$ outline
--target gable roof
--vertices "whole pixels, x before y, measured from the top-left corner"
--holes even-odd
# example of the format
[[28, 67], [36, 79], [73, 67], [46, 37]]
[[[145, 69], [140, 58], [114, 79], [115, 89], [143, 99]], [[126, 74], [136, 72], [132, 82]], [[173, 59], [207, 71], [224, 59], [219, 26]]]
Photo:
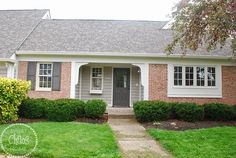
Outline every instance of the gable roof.
[[[167, 23], [164, 21], [150, 21], [104, 20], [49, 20], [42, 20], [35, 30], [30, 35], [23, 44], [20, 49], [20, 52], [30, 52], [34, 53], [41, 52], [55, 52], [58, 54], [68, 52], [80, 54], [80, 53], [92, 55], [94, 54], [98, 55], [103, 53], [125, 55], [129, 54], [138, 55], [142, 54], [145, 55], [166, 55], [164, 50], [167, 44], [171, 42], [173, 35], [172, 30], [161, 29]], [[217, 49], [208, 53], [204, 48], [199, 48], [196, 52], [188, 51], [187, 54], [193, 56], [232, 56], [232, 52], [228, 44], [227, 46], [222, 49]], [[181, 50], [178, 47], [174, 52], [174, 54], [182, 54]]]
[[43, 17], [49, 10], [43, 9], [45, 10], [0, 10], [0, 58], [9, 58], [14, 54], [16, 50], [24, 40], [32, 31]]

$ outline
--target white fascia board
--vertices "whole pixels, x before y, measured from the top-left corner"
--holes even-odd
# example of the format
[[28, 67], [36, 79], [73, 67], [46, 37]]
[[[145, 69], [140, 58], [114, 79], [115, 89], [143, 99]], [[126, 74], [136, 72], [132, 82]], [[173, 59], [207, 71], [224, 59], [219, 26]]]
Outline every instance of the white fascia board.
[[15, 59], [5, 58], [0, 58], [0, 62], [4, 62], [15, 63], [17, 61]]
[[173, 58], [181, 58], [200, 59], [231, 59], [234, 57], [226, 56], [220, 56], [204, 55], [200, 56], [192, 55], [184, 55], [180, 54], [172, 55], [163, 54], [149, 53], [135, 53], [117, 52], [82, 52], [64, 51], [17, 51], [16, 54], [20, 56], [21, 55], [51, 55], [64, 56], [68, 55], [73, 56], [111, 56], [118, 57], [116, 56], [125, 57], [154, 57]]

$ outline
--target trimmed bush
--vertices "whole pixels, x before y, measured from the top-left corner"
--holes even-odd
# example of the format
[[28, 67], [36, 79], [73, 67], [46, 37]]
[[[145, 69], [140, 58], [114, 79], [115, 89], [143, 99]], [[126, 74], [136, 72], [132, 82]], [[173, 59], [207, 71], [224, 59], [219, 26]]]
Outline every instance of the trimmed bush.
[[19, 109], [18, 113], [20, 117], [31, 119], [44, 118], [46, 118], [46, 114], [47, 108], [51, 105], [53, 101], [42, 98], [38, 99], [33, 99], [27, 98], [29, 99], [24, 100], [19, 107]]
[[145, 122], [150, 121], [165, 120], [170, 118], [172, 114], [172, 109], [171, 104], [165, 102], [159, 101], [139, 101], [134, 104], [134, 112], [136, 117], [138, 121]]
[[178, 106], [175, 106], [175, 109], [176, 117], [182, 120], [192, 122], [202, 120], [204, 119], [204, 109], [203, 107], [198, 105], [195, 103], [178, 103]]
[[236, 109], [235, 111], [236, 108], [234, 107], [230, 107], [229, 105], [221, 103], [207, 103], [209, 104], [204, 104], [205, 118], [211, 120], [221, 121], [225, 121], [234, 120], [235, 118], [235, 113]]
[[75, 109], [76, 117], [84, 117], [85, 115], [85, 110], [84, 112], [85, 105], [84, 101], [78, 100], [80, 99], [58, 99], [57, 101], [67, 102], [71, 105], [69, 106], [74, 106], [74, 107], [76, 110]]
[[95, 100], [88, 100], [85, 106], [85, 113], [86, 117], [97, 118], [97, 117], [101, 117], [104, 113], [106, 109], [107, 104], [102, 100], [98, 99], [93, 99]]
[[72, 121], [76, 119], [76, 113], [77, 109], [75, 105], [74, 104], [70, 104], [70, 102], [61, 100], [54, 100], [51, 105], [47, 107], [47, 113], [46, 115], [48, 120], [52, 121], [63, 122]]
[[18, 108], [18, 107], [21, 103], [27, 96], [27, 93], [30, 88], [30, 82], [21, 80], [12, 79], [4, 78], [0, 78], [0, 123], [8, 123], [6, 122], [17, 120], [18, 116], [17, 114]]

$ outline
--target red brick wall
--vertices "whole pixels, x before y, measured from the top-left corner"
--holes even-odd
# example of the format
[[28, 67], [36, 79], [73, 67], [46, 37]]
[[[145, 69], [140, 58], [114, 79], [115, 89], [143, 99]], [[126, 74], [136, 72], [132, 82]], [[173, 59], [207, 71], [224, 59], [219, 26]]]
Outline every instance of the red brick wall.
[[[70, 96], [70, 92], [71, 74], [71, 63], [67, 62], [63, 62], [65, 63], [62, 63], [61, 72], [61, 90], [59, 91], [31, 91], [28, 93], [29, 97], [36, 98], [43, 98], [54, 99], [65, 98], [69, 98]], [[27, 78], [27, 68], [28, 62], [20, 61], [22, 62], [19, 62], [18, 78], [21, 79], [26, 80]]]
[[223, 66], [222, 69], [222, 88], [223, 98], [183, 98], [167, 97], [168, 79], [168, 75], [167, 64], [150, 64], [149, 67], [149, 99], [152, 100], [159, 100], [175, 102], [195, 102], [199, 104], [202, 104], [210, 102], [219, 102], [226, 103], [232, 105], [236, 104], [236, 67], [234, 66]]

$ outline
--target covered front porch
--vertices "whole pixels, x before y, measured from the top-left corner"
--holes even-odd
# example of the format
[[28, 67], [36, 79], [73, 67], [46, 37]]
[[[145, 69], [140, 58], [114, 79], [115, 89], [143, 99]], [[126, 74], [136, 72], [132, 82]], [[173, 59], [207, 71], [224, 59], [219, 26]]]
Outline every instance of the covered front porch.
[[105, 101], [110, 107], [132, 107], [136, 101], [148, 99], [148, 65], [146, 64], [138, 64], [116, 63], [83, 63], [73, 62], [72, 65], [71, 91], [71, 98], [77, 98], [85, 101], [91, 99], [101, 99]]

